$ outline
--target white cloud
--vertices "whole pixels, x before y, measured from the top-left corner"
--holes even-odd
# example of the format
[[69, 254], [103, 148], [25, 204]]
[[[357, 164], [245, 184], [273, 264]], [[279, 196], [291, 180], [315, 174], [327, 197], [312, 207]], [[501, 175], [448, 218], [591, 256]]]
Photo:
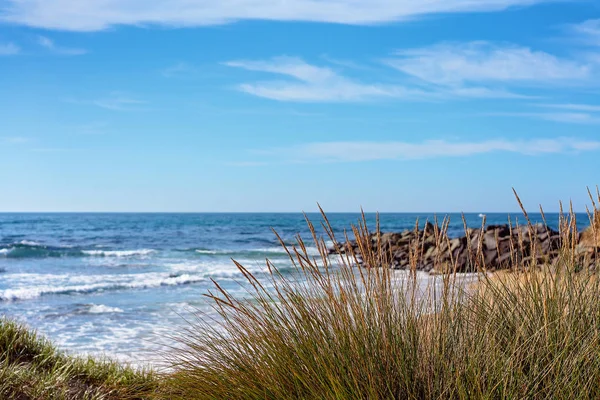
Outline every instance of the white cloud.
[[578, 104], [569, 103], [567, 104], [538, 104], [539, 107], [553, 108], [558, 109], [569, 110], [589, 112], [600, 112], [600, 105]]
[[492, 116], [521, 117], [540, 119], [544, 120], [564, 123], [583, 124], [600, 124], [600, 105], [570, 103], [558, 104], [547, 104], [540, 103], [531, 105], [533, 106], [550, 110], [542, 112], [502, 112], [485, 114]]
[[410, 89], [395, 85], [371, 84], [358, 82], [340, 75], [330, 68], [311, 65], [298, 58], [290, 57], [278, 57], [265, 61], [231, 61], [224, 64], [228, 66], [280, 75], [290, 78], [292, 80], [266, 81], [239, 85], [238, 90], [260, 97], [282, 101], [312, 102], [349, 101], [359, 101], [385, 97], [390, 98], [407, 97], [416, 98], [420, 97], [425, 98], [432, 95], [419, 89]]
[[600, 19], [593, 19], [582, 22], [583, 23], [572, 26], [573, 32], [580, 38], [583, 43], [590, 45], [596, 46], [600, 46]]
[[2, 137], [1, 140], [6, 143], [15, 144], [21, 144], [31, 142], [32, 140], [31, 138], [18, 136], [14, 136], [10, 137]]
[[255, 61], [235, 61], [225, 62], [227, 66], [278, 75], [288, 79], [261, 81], [250, 83], [244, 83], [238, 86], [238, 90], [260, 97], [281, 101], [310, 102], [341, 102], [362, 101], [388, 98], [418, 100], [436, 100], [453, 97], [474, 98], [513, 98], [524, 97], [506, 91], [479, 87], [441, 87], [405, 86], [380, 82], [368, 83], [346, 77], [331, 68], [312, 65], [299, 58], [291, 57], [276, 57], [269, 60]]
[[[366, 82], [344, 76], [337, 71], [345, 66], [334, 62], [336, 68], [312, 65], [298, 58], [290, 57], [276, 57], [268, 60], [254, 61], [231, 61], [224, 64], [233, 67], [278, 75], [285, 79], [249, 82], [239, 85], [238, 89], [252, 95], [280, 101], [328, 102], [357, 101], [381, 98], [420, 100], [434, 100], [454, 98], [538, 98], [550, 88], [584, 88], [595, 82], [598, 75], [598, 65], [590, 61], [564, 59], [548, 53], [510, 44], [496, 44], [482, 41], [462, 43], [441, 43], [427, 47], [398, 51], [392, 58], [382, 61], [386, 65], [401, 72], [404, 84], [380, 82]], [[363, 74], [375, 77], [376, 73]], [[351, 69], [356, 70], [357, 66], [353, 64]]]
[[116, 91], [110, 93], [106, 96], [93, 100], [87, 100], [68, 98], [64, 99], [65, 102], [84, 105], [91, 105], [114, 111], [139, 111], [143, 110], [142, 106], [148, 103], [146, 101], [140, 100], [121, 92]]
[[600, 124], [600, 116], [599, 116], [584, 112], [545, 112], [541, 113], [537, 112], [500, 112], [496, 113], [489, 113], [485, 115], [491, 116], [514, 117], [522, 117], [539, 119], [556, 122], [579, 124]]
[[579, 152], [600, 150], [600, 141], [592, 141], [569, 138], [555, 138], [551, 139], [513, 140], [500, 139], [474, 142], [451, 142], [444, 140], [430, 140], [418, 143], [404, 142], [371, 142], [367, 141], [349, 142], [324, 142], [303, 144], [290, 148], [273, 149], [270, 153], [274, 156], [278, 155], [288, 162], [358, 162], [380, 160], [405, 160], [448, 157], [464, 157], [497, 152], [507, 152], [531, 156], [536, 155]]
[[38, 36], [38, 43], [39, 45], [56, 54], [65, 55], [82, 55], [87, 53], [87, 50], [83, 49], [76, 48], [72, 48], [57, 46], [54, 41], [47, 37], [43, 36]]
[[140, 106], [147, 103], [144, 101], [129, 97], [123, 94], [118, 93], [114, 93], [107, 97], [99, 99], [92, 101], [92, 104], [105, 109], [116, 111], [136, 111], [140, 110]]
[[30, 151], [38, 153], [64, 153], [68, 152], [79, 151], [79, 149], [67, 148], [34, 148], [30, 150]]
[[15, 55], [20, 53], [20, 48], [16, 45], [12, 43], [1, 44], [0, 42], [0, 56], [4, 56]]
[[260, 167], [270, 165], [266, 162], [258, 161], [251, 161], [249, 162], [235, 162], [227, 163], [224, 165], [235, 167]]
[[398, 51], [396, 58], [387, 61], [389, 65], [404, 73], [434, 84], [450, 86], [460, 86], [471, 83], [512, 83], [510, 84], [584, 81], [590, 78], [592, 74], [591, 66], [579, 63], [575, 61], [559, 58], [551, 54], [515, 45], [497, 45], [487, 42], [470, 42], [468, 43], [443, 43], [428, 47]]
[[197, 72], [195, 68], [187, 63], [183, 62], [180, 62], [163, 69], [161, 72], [162, 75], [167, 78], [180, 77], [184, 77], [189, 76]]
[[426, 1], [408, 0], [221, 0], [85, 0], [6, 0], [4, 6], [0, 6], [0, 20], [37, 27], [53, 29], [83, 31], [92, 31], [105, 29], [117, 25], [143, 25], [154, 24], [172, 26], [196, 26], [222, 24], [243, 20], [310, 21], [349, 24], [374, 24], [409, 19], [428, 14], [445, 13], [497, 11], [516, 6], [527, 6], [552, 0], [430, 0]]

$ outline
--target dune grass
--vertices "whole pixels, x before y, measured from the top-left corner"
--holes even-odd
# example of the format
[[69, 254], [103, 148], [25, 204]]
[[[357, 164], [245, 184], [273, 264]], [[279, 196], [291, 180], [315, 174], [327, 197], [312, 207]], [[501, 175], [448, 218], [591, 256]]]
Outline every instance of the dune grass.
[[[237, 264], [249, 285], [249, 299], [234, 297], [216, 283], [214, 292], [208, 295], [222, 321], [212, 321], [200, 312], [179, 337], [180, 347], [169, 354], [175, 372], [167, 377], [168, 397], [175, 399], [589, 399], [600, 397], [600, 283], [591, 269], [582, 267], [576, 251], [577, 234], [574, 214], [562, 216], [560, 230], [564, 240], [559, 261], [553, 264], [513, 264], [513, 272], [490, 277], [484, 270], [477, 274], [478, 283], [475, 287], [453, 272], [452, 265], [442, 266], [447, 273], [423, 289], [415, 270], [399, 272], [384, 268], [356, 268], [357, 253], [328, 257], [325, 243], [310, 225], [320, 257], [311, 257], [301, 237], [293, 248], [285, 247], [295, 267], [295, 274], [285, 276], [269, 261], [269, 275], [259, 280], [241, 265]], [[363, 260], [370, 266], [389, 266], [390, 256], [381, 248], [373, 251], [364, 219], [353, 230]], [[420, 244], [415, 243], [410, 265], [416, 265]], [[336, 240], [324, 214], [324, 229], [335, 244]], [[441, 241], [446, 221], [435, 231]], [[475, 263], [482, 256], [476, 252], [472, 256]]]
[[63, 399], [115, 400], [120, 399], [130, 400], [150, 398], [158, 392], [159, 383], [156, 376], [149, 372], [133, 370], [114, 362], [89, 358], [70, 357], [60, 352], [46, 340], [35, 333], [16, 323], [0, 318], [0, 399], [30, 400]]

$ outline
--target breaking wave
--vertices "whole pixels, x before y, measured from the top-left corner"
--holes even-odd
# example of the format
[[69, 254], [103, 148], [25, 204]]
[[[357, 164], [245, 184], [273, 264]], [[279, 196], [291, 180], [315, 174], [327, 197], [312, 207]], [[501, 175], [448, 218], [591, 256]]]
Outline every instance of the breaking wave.
[[124, 311], [123, 310], [117, 307], [112, 307], [100, 304], [96, 305], [97, 304], [90, 304], [88, 309], [87, 312], [91, 314], [95, 314], [114, 313], [121, 313]]
[[101, 257], [123, 257], [144, 256], [149, 255], [156, 252], [156, 250], [150, 249], [141, 249], [137, 250], [115, 250], [111, 251], [105, 250], [83, 250], [82, 252], [84, 255]]
[[[140, 289], [164, 286], [174, 286], [190, 284], [205, 281], [205, 277], [196, 275], [186, 274], [151, 273], [145, 274], [113, 275], [93, 275], [70, 280], [63, 281], [54, 285], [46, 285], [18, 287], [4, 290], [0, 290], [0, 300], [4, 301], [27, 300], [33, 299], [47, 295], [63, 295], [83, 293], [89, 293], [130, 289]], [[44, 275], [41, 275], [35, 280], [40, 281], [44, 279]], [[52, 278], [47, 279], [51, 282]]]
[[19, 242], [6, 245], [0, 245], [0, 257], [17, 259], [32, 258], [48, 258], [71, 257], [126, 257], [147, 256], [157, 251], [150, 249], [124, 250], [83, 250], [68, 246], [51, 246], [24, 240]]

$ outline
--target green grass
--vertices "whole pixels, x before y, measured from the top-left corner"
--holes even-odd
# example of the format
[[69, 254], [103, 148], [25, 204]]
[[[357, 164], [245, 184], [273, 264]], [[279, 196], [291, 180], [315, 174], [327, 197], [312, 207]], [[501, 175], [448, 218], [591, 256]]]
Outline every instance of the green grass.
[[71, 357], [60, 352], [46, 340], [16, 323], [0, 318], [0, 399], [30, 400], [63, 399], [67, 400], [74, 399], [146, 399], [158, 392], [158, 381], [156, 376], [147, 371], [137, 371], [107, 360]]

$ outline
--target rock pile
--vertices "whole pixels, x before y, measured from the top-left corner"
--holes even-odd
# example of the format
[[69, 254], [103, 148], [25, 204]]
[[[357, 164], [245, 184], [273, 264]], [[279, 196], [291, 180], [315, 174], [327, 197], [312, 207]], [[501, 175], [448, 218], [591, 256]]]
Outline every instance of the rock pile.
[[[492, 270], [505, 269], [515, 265], [525, 266], [556, 263], [559, 258], [563, 240], [559, 232], [540, 224], [531, 226], [511, 227], [507, 225], [490, 225], [482, 229], [468, 229], [464, 237], [450, 238], [429, 222], [421, 230], [409, 230], [399, 233], [372, 234], [368, 239], [372, 250], [377, 251], [378, 245], [389, 257], [389, 267], [396, 269], [414, 269], [434, 273], [439, 273], [444, 271], [471, 272], [481, 269]], [[575, 253], [578, 261], [586, 267], [595, 265], [594, 259], [599, 252], [594, 248], [582, 245], [577, 247]], [[361, 264], [366, 266], [361, 257], [358, 242], [351, 241], [330, 249], [330, 253], [346, 253], [350, 251], [357, 255]]]

